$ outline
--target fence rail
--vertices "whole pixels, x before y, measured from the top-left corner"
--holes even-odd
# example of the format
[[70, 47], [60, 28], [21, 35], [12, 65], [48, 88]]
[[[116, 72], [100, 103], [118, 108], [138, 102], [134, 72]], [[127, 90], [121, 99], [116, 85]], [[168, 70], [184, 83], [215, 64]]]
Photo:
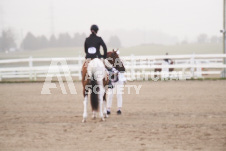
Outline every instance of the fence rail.
[[[125, 66], [126, 70], [125, 76], [129, 79], [136, 80], [138, 75], [140, 79], [140, 77], [151, 76], [163, 76], [163, 72], [156, 72], [155, 68], [156, 69], [161, 69], [167, 77], [178, 76], [182, 76], [185, 78], [203, 78], [207, 75], [216, 75], [220, 77], [221, 72], [226, 66], [223, 62], [223, 58], [226, 58], [226, 54], [191, 54], [187, 55], [176, 55], [140, 56], [126, 56], [121, 58]], [[15, 79], [24, 79], [36, 80], [40, 78], [45, 78], [49, 74], [53, 74], [56, 76], [71, 76], [76, 79], [81, 80], [81, 69], [84, 58], [80, 56], [76, 57], [66, 58], [32, 58], [32, 57], [21, 59], [16, 59], [0, 60], [0, 80]], [[67, 65], [59, 65], [51, 66], [52, 70], [50, 70], [50, 64], [53, 60], [56, 62], [66, 61]], [[174, 64], [170, 65], [163, 61], [164, 58], [173, 59]], [[62, 69], [68, 68], [68, 73], [64, 73], [63, 70], [59, 70], [59, 66]], [[169, 68], [174, 68], [174, 72], [169, 72]], [[58, 71], [60, 72], [54, 72]]]

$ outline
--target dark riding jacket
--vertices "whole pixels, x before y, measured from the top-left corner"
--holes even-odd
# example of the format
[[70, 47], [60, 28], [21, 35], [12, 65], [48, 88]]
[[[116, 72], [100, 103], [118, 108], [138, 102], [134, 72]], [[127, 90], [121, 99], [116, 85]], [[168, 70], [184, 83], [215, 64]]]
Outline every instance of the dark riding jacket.
[[[100, 36], [99, 38], [96, 34], [92, 33], [89, 37], [86, 38], [84, 46], [85, 52], [86, 54], [86, 58], [92, 58], [90, 59], [97, 58], [104, 58], [104, 60], [107, 56], [107, 48], [104, 42]], [[100, 52], [100, 46], [102, 46], [104, 51], [104, 55], [101, 55]]]

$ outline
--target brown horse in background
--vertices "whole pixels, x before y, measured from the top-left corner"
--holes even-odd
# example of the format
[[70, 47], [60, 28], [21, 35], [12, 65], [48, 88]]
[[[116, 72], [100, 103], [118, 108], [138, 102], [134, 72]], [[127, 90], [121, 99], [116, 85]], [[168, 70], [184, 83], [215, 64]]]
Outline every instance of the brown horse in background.
[[[162, 68], [156, 68], [155, 67], [154, 72], [161, 72], [162, 70]], [[173, 65], [174, 64], [173, 60], [170, 59], [170, 65]], [[175, 71], [174, 70], [174, 68], [169, 68], [169, 72]], [[160, 62], [159, 64], [155, 64], [158, 65], [162, 65]], [[154, 76], [157, 77], [157, 75]]]
[[[162, 70], [162, 68], [155, 68], [155, 72], [161, 72]], [[175, 71], [174, 70], [174, 68], [169, 68], [169, 72]], [[173, 65], [174, 63], [171, 59], [170, 65]], [[155, 64], [158, 65], [162, 65], [160, 62], [159, 64]]]

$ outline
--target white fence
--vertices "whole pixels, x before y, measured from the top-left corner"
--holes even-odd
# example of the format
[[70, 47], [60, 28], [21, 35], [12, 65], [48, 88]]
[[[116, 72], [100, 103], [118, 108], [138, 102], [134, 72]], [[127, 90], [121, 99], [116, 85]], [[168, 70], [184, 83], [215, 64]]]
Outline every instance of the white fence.
[[[190, 78], [203, 78], [207, 75], [216, 75], [220, 77], [221, 72], [226, 66], [223, 62], [223, 58], [226, 58], [226, 54], [194, 54], [190, 55], [172, 55], [164, 56], [166, 55], [158, 56], [126, 56], [121, 58], [125, 66], [126, 70], [125, 76], [126, 74], [127, 79], [132, 80], [148, 79], [156, 76], [160, 76], [167, 75], [167, 77], [176, 78], [180, 76], [187, 79]], [[56, 76], [71, 76], [76, 79], [81, 80], [81, 69], [84, 59], [84, 58], [80, 56], [73, 58], [32, 58], [18, 59], [0, 60], [0, 80], [15, 79], [27, 79], [31, 80], [44, 79], [50, 72]], [[53, 60], [56, 62], [66, 61], [67, 65], [56, 65], [51, 67], [57, 68], [56, 69], [60, 67], [62, 69], [68, 67], [69, 71], [65, 74], [61, 69], [60, 72], [54, 73], [54, 70], [49, 70], [50, 65]], [[173, 60], [174, 64], [171, 65], [167, 64], [163, 61], [164, 58], [168, 58]], [[162, 69], [164, 72], [155, 72], [155, 69]], [[174, 68], [174, 72], [169, 72], [169, 68]]]

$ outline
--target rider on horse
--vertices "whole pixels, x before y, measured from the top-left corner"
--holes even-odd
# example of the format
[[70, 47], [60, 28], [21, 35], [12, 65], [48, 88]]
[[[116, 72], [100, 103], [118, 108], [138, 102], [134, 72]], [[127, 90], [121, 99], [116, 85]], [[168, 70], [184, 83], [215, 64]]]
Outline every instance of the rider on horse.
[[[164, 58], [166, 59], [162, 59], [169, 64], [171, 64], [172, 60], [168, 58]], [[166, 53], [166, 57], [168, 54], [169, 53]]]
[[[116, 70], [108, 61], [106, 58], [107, 56], [107, 48], [102, 38], [96, 35], [99, 29], [97, 25], [92, 25], [90, 29], [91, 31], [91, 32], [90, 36], [86, 38], [84, 46], [86, 55], [87, 62], [89, 62], [89, 60], [96, 58], [104, 58], [104, 63], [108, 70], [108, 71], [113, 72], [117, 71]], [[101, 55], [100, 50], [100, 46], [102, 46], [104, 51], [104, 55]], [[109, 80], [109, 87], [112, 87], [111, 80]]]
[[[99, 37], [96, 35], [98, 31], [98, 26], [96, 25], [92, 25], [90, 31], [91, 29], [91, 33], [89, 37], [87, 38], [86, 38], [84, 47], [85, 47], [86, 58], [92, 58], [90, 59], [97, 58], [103, 58], [105, 59], [107, 55], [107, 48], [104, 42], [101, 37]], [[104, 54], [103, 57], [100, 53], [100, 46], [102, 46], [104, 50]]]

